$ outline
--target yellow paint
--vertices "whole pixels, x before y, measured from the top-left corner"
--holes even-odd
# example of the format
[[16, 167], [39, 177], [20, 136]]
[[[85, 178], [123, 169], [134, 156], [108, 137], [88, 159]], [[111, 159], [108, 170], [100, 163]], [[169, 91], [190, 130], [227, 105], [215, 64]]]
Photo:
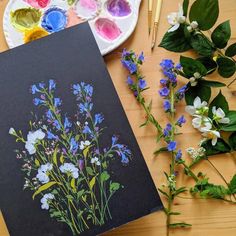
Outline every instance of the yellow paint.
[[30, 30], [25, 31], [24, 42], [27, 43], [31, 42], [40, 38], [44, 37], [48, 35], [48, 32], [44, 30], [45, 29], [38, 27], [36, 27]]

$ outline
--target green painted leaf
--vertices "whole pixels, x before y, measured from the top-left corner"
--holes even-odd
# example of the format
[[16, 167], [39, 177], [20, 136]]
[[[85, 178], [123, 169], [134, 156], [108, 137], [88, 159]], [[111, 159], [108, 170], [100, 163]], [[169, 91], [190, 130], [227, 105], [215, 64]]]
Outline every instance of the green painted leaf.
[[49, 182], [39, 187], [37, 191], [34, 193], [32, 197], [34, 201], [34, 199], [35, 197], [43, 191], [44, 191], [56, 184], [62, 185], [60, 183], [53, 181], [51, 182]]
[[191, 46], [186, 39], [184, 33], [184, 27], [182, 26], [180, 26], [178, 30], [168, 33], [167, 31], [163, 38], [159, 46], [164, 48], [167, 50], [175, 52], [183, 52], [187, 51], [192, 48]]
[[35, 160], [35, 164], [38, 168], [40, 166], [40, 162], [36, 159]]
[[229, 20], [222, 23], [214, 29], [213, 34], [212, 32], [211, 38], [213, 42], [216, 46], [217, 47], [221, 49], [226, 47], [229, 40], [231, 36], [231, 30]]
[[186, 16], [187, 16], [189, 3], [189, 0], [184, 0], [183, 3], [183, 15]]
[[213, 27], [218, 18], [219, 12], [219, 7], [218, 0], [197, 0], [192, 4], [189, 15], [190, 22], [195, 21], [197, 21], [200, 29], [204, 31], [204, 30], [208, 30]]
[[221, 92], [221, 90], [219, 93], [213, 100], [210, 104], [209, 108], [209, 112], [208, 114], [211, 119], [213, 116], [212, 110], [213, 106], [216, 106], [216, 108], [221, 108], [225, 113], [226, 115], [229, 111], [229, 106], [227, 101], [223, 94]]
[[207, 71], [207, 70], [203, 64], [200, 61], [192, 59], [192, 58], [181, 56], [180, 59], [180, 63], [183, 68], [183, 71], [188, 78], [192, 77], [195, 72], [201, 73], [199, 74], [203, 76], [206, 75]]
[[236, 111], [228, 111], [230, 112], [226, 113], [226, 118], [227, 116], [230, 120], [230, 123], [229, 124], [225, 124], [221, 126], [221, 130], [230, 132], [235, 131], [236, 131]]
[[214, 46], [207, 38], [200, 34], [195, 34], [194, 36], [193, 34], [190, 40], [190, 43], [192, 47], [199, 55], [204, 56], [212, 56], [216, 49], [215, 50]]
[[120, 188], [120, 184], [115, 182], [114, 182], [110, 184], [110, 191], [111, 193], [116, 191]]
[[206, 149], [206, 155], [209, 156], [218, 154], [222, 153], [226, 153], [230, 151], [231, 149], [229, 145], [222, 139], [218, 139], [218, 140], [215, 146], [212, 145], [211, 140], [209, 140], [203, 143], [201, 146]]
[[221, 57], [217, 59], [218, 68], [218, 72], [222, 77], [227, 78], [231, 77], [233, 74], [234, 76], [234, 74], [236, 70], [236, 66], [234, 61], [233, 61], [229, 58], [223, 57]]
[[73, 178], [72, 177], [71, 183], [70, 183], [72, 188], [74, 192], [76, 191], [76, 187], [75, 182], [76, 180]]
[[91, 146], [87, 146], [83, 151], [83, 156], [86, 158], [88, 154], [90, 147]]
[[94, 173], [91, 167], [86, 167], [86, 171], [89, 175], [93, 176], [94, 174]]
[[57, 153], [58, 149], [56, 147], [53, 154], [53, 158], [51, 159], [53, 159], [53, 163], [57, 166]]
[[96, 181], [96, 176], [94, 176], [89, 183], [90, 188], [91, 190], [94, 186]]
[[64, 163], [64, 156], [62, 154], [59, 159], [62, 164]]
[[235, 43], [231, 45], [226, 49], [225, 55], [229, 57], [232, 57], [236, 55], [236, 43]]
[[187, 104], [188, 105], [192, 105], [194, 100], [197, 96], [200, 97], [202, 101], [204, 101], [208, 102], [211, 96], [211, 88], [207, 86], [201, 85], [201, 82], [199, 82], [197, 86], [193, 87], [190, 87], [185, 94], [185, 100]]
[[102, 172], [100, 177], [102, 182], [108, 181], [107, 180], [111, 177], [110, 176], [107, 171], [104, 171]]
[[202, 80], [201, 83], [202, 85], [210, 87], [222, 87], [226, 86], [226, 84], [216, 81]]
[[211, 58], [213, 57], [208, 57], [204, 56], [206, 57], [202, 57], [195, 59], [201, 62], [205, 67], [207, 70], [207, 74], [210, 74], [214, 72], [217, 68], [217, 63]]

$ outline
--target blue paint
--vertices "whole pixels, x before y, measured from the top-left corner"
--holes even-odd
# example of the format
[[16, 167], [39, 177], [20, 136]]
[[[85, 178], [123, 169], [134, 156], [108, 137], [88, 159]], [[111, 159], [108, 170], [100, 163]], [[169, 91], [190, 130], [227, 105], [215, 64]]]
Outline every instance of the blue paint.
[[57, 32], [64, 29], [66, 27], [67, 23], [67, 17], [65, 11], [59, 8], [54, 7], [49, 9], [45, 12], [45, 13], [42, 20], [42, 27], [47, 31], [51, 33], [56, 32]]

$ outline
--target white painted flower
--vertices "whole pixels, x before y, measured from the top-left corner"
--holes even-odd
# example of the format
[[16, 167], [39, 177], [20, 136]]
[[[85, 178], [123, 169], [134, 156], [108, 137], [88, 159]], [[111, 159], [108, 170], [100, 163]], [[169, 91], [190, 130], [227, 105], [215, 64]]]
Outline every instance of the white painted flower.
[[40, 201], [42, 203], [41, 208], [47, 210], [49, 209], [49, 205], [50, 201], [54, 199], [55, 198], [53, 194], [49, 193], [47, 195], [46, 193]]
[[215, 146], [217, 142], [217, 139], [220, 138], [220, 133], [216, 130], [212, 130], [207, 128], [203, 128], [200, 130], [204, 133], [202, 135], [208, 139], [211, 140], [212, 145]]
[[81, 141], [79, 146], [80, 150], [83, 150], [84, 149], [91, 144], [91, 142], [87, 140], [85, 141]]
[[186, 106], [185, 111], [191, 115], [192, 115], [192, 116], [196, 114], [197, 115], [198, 115], [208, 110], [207, 103], [206, 101], [203, 101], [203, 103], [199, 97], [197, 97], [194, 99], [193, 106], [190, 105]]
[[79, 169], [77, 167], [76, 168], [74, 164], [70, 163], [65, 163], [59, 167], [60, 171], [63, 173], [65, 173], [72, 176], [75, 179], [77, 179], [79, 175]]
[[37, 179], [43, 184], [45, 184], [49, 182], [50, 180], [48, 174], [50, 173], [48, 173], [51, 169], [52, 171], [53, 165], [51, 163], [47, 163], [45, 164], [40, 166], [38, 170], [38, 172], [36, 176]]
[[9, 130], [9, 134], [11, 135], [15, 135], [16, 133], [15, 129], [11, 127]]
[[36, 151], [35, 145], [38, 140], [40, 140], [44, 139], [45, 135], [45, 134], [40, 128], [39, 130], [33, 131], [29, 131], [28, 135], [27, 136], [27, 140], [25, 144], [25, 148], [26, 148], [30, 155], [34, 154]]
[[224, 116], [226, 116], [224, 111], [220, 108], [216, 109], [215, 105], [214, 107], [213, 105], [212, 111], [213, 115], [213, 119], [218, 122], [224, 124], [228, 124], [230, 121], [230, 119], [226, 117]]
[[169, 24], [173, 26], [168, 30], [168, 32], [172, 32], [176, 30], [180, 27], [180, 24], [185, 22], [186, 21], [186, 17], [183, 14], [183, 9], [181, 4], [179, 4], [179, 10], [178, 12], [174, 12], [170, 13], [167, 17], [168, 21]]
[[96, 164], [98, 166], [102, 165], [101, 164], [101, 163], [97, 157], [95, 157], [91, 159], [91, 164]]

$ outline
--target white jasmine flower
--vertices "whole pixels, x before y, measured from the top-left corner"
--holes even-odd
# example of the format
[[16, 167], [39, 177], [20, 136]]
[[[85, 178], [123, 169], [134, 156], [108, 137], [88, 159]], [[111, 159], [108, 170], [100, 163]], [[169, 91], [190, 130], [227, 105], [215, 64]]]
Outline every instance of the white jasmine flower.
[[97, 157], [95, 157], [91, 159], [91, 164], [96, 164], [98, 166], [102, 165], [101, 164], [101, 163]]
[[197, 79], [195, 77], [191, 77], [189, 80], [192, 87], [195, 87], [198, 83]]
[[53, 165], [51, 163], [47, 163], [45, 164], [40, 166], [38, 170], [38, 175], [37, 173], [36, 178], [43, 184], [44, 184], [48, 183], [50, 179], [49, 178], [48, 174], [49, 174], [48, 172], [53, 169]]
[[215, 146], [217, 142], [217, 139], [220, 138], [220, 133], [216, 130], [212, 130], [207, 128], [203, 128], [200, 130], [204, 133], [202, 135], [208, 139], [211, 140], [212, 145]]
[[65, 173], [72, 176], [75, 179], [77, 179], [79, 175], [79, 169], [75, 167], [75, 165], [70, 163], [66, 163], [62, 165], [59, 168], [62, 173]]
[[186, 106], [185, 111], [191, 115], [193, 116], [193, 115], [197, 114], [197, 115], [202, 113], [208, 110], [207, 103], [206, 101], [203, 101], [203, 103], [199, 97], [197, 97], [194, 99], [193, 106], [190, 105]]
[[11, 135], [15, 135], [16, 133], [15, 129], [11, 127], [9, 130], [9, 134]]
[[191, 28], [194, 29], [198, 28], [198, 22], [196, 21], [192, 21], [190, 24]]
[[25, 148], [26, 148], [30, 155], [34, 154], [36, 151], [35, 145], [38, 140], [40, 140], [44, 139], [45, 135], [45, 133], [40, 129], [36, 131], [29, 131], [29, 132], [27, 136], [27, 140], [25, 144]]
[[49, 193], [47, 195], [46, 193], [40, 201], [42, 203], [41, 208], [47, 210], [49, 209], [49, 205], [50, 201], [54, 199], [55, 198], [53, 194]]
[[213, 119], [218, 122], [224, 124], [228, 124], [230, 121], [230, 119], [226, 117], [224, 116], [226, 116], [224, 112], [221, 108], [216, 109], [216, 108], [217, 107], [213, 106], [212, 111], [213, 115]]
[[186, 21], [186, 17], [183, 14], [183, 9], [181, 4], [179, 4], [179, 10], [178, 12], [174, 12], [170, 13], [167, 17], [168, 21], [169, 24], [173, 26], [168, 30], [168, 32], [172, 32], [176, 30], [180, 27], [180, 24], [184, 23]]
[[83, 150], [84, 149], [91, 144], [91, 142], [87, 140], [85, 141], [81, 141], [79, 146], [80, 150]]

